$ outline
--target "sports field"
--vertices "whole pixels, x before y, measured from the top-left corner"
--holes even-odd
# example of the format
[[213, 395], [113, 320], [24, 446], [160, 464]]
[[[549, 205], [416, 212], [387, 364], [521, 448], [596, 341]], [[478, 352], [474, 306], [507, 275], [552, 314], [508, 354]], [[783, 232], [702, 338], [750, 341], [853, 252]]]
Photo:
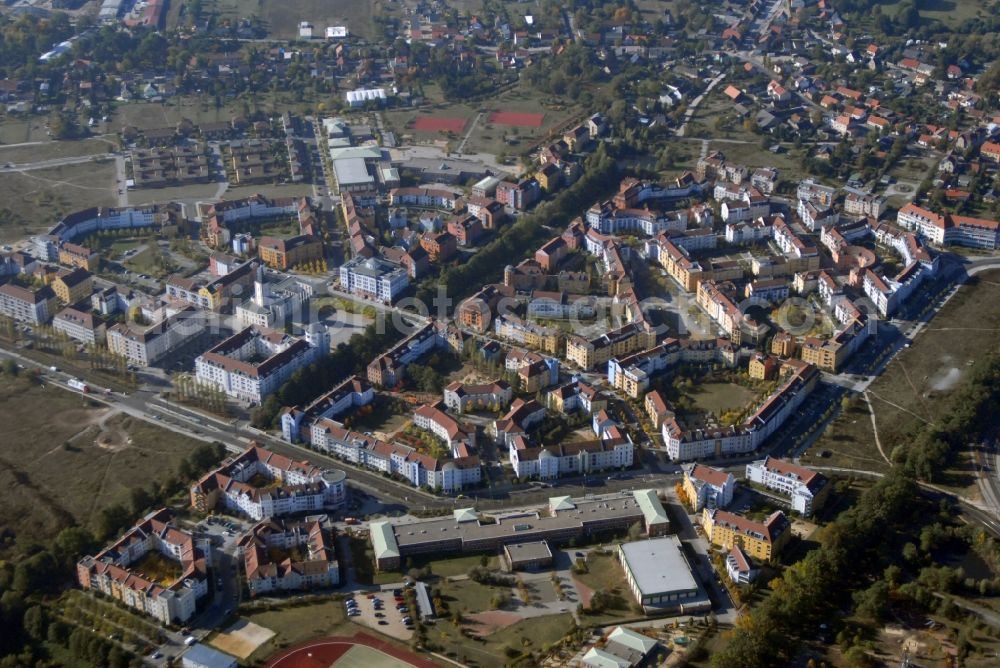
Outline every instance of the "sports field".
[[366, 634], [358, 633], [351, 637], [333, 637], [308, 642], [280, 653], [265, 665], [269, 668], [437, 668], [437, 664], [422, 658], [412, 653], [399, 649]]
[[502, 112], [492, 112], [489, 116], [489, 123], [522, 127], [531, 127], [536, 128], [541, 127], [544, 120], [544, 114], [538, 113], [528, 113], [500, 111]]
[[457, 133], [461, 132], [465, 129], [467, 122], [467, 118], [453, 117], [418, 116], [410, 123], [410, 127], [414, 130], [425, 132], [437, 132], [441, 131]]

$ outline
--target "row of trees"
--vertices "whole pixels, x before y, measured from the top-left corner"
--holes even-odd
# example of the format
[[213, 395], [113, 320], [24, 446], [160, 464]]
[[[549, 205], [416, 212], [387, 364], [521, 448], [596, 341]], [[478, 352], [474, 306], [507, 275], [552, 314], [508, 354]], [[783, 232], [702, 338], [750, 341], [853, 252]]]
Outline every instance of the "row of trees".
[[617, 185], [615, 161], [603, 143], [586, 159], [584, 175], [574, 184], [549, 201], [542, 203], [530, 214], [524, 215], [497, 238], [482, 248], [465, 263], [450, 267], [443, 271], [436, 285], [423, 284], [415, 296], [425, 304], [432, 305], [438, 286], [443, 287], [452, 307], [456, 306], [459, 301], [481, 287], [492, 276], [500, 276], [505, 265], [515, 263], [528, 252], [533, 252], [549, 232], [543, 226], [561, 227], [582, 212], [598, 197]]

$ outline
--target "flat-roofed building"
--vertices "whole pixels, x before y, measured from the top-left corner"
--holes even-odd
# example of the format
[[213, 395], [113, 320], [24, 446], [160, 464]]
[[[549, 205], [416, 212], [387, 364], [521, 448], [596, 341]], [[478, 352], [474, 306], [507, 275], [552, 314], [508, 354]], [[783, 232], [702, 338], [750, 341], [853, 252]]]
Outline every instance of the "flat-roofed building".
[[676, 535], [660, 538], [626, 543], [619, 545], [618, 554], [630, 591], [646, 612], [676, 610], [683, 614], [689, 614], [711, 608], [711, 602], [696, 580], [682, 550], [680, 540]]
[[637, 522], [647, 531], [657, 532], [667, 514], [658, 500], [654, 502], [645, 495], [652, 490], [639, 490], [631, 494], [625, 493], [589, 498], [553, 497], [545, 510], [515, 511], [497, 515], [484, 523], [475, 512], [455, 511], [452, 515], [396, 524], [387, 521], [371, 523], [369, 531], [379, 571], [399, 569], [403, 557], [420, 554], [473, 553], [496, 551], [508, 544], [542, 541], [557, 544], [610, 532], [624, 532]]
[[553, 556], [547, 542], [543, 540], [508, 544], [504, 545], [504, 555], [510, 570], [534, 570], [551, 567], [553, 560]]

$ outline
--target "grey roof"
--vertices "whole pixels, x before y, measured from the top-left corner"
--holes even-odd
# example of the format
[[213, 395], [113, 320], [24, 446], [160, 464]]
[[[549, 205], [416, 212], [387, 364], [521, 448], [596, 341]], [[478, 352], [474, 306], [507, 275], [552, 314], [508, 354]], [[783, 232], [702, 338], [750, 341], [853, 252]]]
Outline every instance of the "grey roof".
[[582, 664], [588, 668], [629, 668], [632, 662], [593, 646], [582, 658]]
[[677, 536], [667, 537], [622, 544], [620, 548], [626, 564], [642, 596], [653, 596], [669, 592], [688, 591], [698, 590], [698, 586], [693, 576], [689, 565], [681, 550], [681, 542]]
[[393, 527], [387, 522], [374, 522], [370, 524], [369, 528], [376, 559], [400, 556], [398, 545], [393, 531]]
[[547, 542], [544, 540], [520, 543], [508, 544], [505, 547], [509, 556], [514, 564], [526, 561], [534, 561], [551, 558], [552, 554]]
[[237, 662], [235, 658], [229, 655], [201, 644], [195, 644], [182, 656], [182, 665], [185, 668], [230, 668], [236, 666]]
[[667, 515], [655, 491], [650, 489], [635, 490], [633, 494], [637, 502], [645, 517], [647, 526], [659, 523], [670, 523]]
[[369, 174], [364, 157], [346, 157], [333, 160], [332, 162], [336, 177], [337, 183], [341, 185], [348, 185], [373, 182], [373, 177]]

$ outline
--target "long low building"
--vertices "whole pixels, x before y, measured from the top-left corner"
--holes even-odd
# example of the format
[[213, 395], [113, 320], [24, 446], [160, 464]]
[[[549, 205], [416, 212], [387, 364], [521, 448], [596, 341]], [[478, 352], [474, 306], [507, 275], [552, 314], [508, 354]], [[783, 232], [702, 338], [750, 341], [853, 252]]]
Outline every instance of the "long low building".
[[660, 536], [669, 532], [669, 521], [662, 505], [653, 490], [638, 490], [634, 492], [596, 498], [574, 499], [568, 496], [550, 498], [546, 509], [518, 512], [492, 517], [484, 524], [473, 509], [457, 509], [453, 515], [400, 524], [384, 521], [370, 523], [370, 534], [375, 554], [376, 565], [380, 571], [400, 569], [406, 557], [422, 554], [465, 553], [500, 551], [507, 544], [546, 541], [559, 543], [586, 538], [604, 532], [622, 532], [638, 522], [649, 536]]
[[629, 588], [636, 600], [646, 612], [678, 611], [683, 615], [711, 609], [711, 603], [706, 593], [695, 579], [691, 567], [683, 553], [680, 539], [675, 535], [649, 540], [645, 540], [620, 544], [618, 554]]

